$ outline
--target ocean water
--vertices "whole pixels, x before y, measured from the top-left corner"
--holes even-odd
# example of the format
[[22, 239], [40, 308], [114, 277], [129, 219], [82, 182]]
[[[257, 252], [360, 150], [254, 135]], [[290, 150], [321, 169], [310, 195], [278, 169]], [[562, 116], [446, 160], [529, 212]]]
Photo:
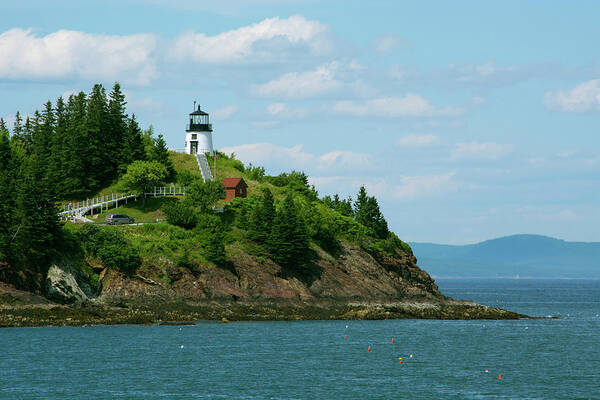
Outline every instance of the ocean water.
[[469, 280], [438, 280], [441, 290], [452, 297], [470, 299], [532, 315], [557, 315], [560, 319], [505, 321], [428, 321], [418, 320], [266, 322], [200, 323], [194, 326], [119, 326], [12, 328], [0, 330], [0, 399], [337, 399], [555, 399], [600, 398], [600, 281], [569, 280]]

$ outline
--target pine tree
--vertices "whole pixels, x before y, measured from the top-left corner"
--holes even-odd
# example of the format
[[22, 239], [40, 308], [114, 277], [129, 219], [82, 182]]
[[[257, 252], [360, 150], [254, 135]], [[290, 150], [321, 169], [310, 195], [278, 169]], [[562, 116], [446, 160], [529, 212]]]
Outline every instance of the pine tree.
[[15, 258], [12, 265], [30, 269], [45, 274], [52, 258], [60, 236], [60, 228], [54, 198], [46, 186], [41, 183], [45, 173], [45, 165], [41, 164], [35, 154], [27, 159], [23, 174], [19, 182], [17, 189], [16, 214], [16, 223], [17, 227], [14, 236], [14, 250]]
[[156, 161], [162, 164], [166, 167], [169, 174], [168, 181], [174, 180], [175, 176], [175, 170], [174, 165], [171, 159], [170, 159], [168, 150], [164, 139], [162, 134], [159, 134], [156, 140], [152, 149], [150, 160], [152, 161]]
[[99, 188], [104, 184], [110, 182], [115, 176], [113, 168], [114, 162], [113, 155], [106, 152], [105, 144], [106, 134], [108, 130], [108, 108], [105, 90], [100, 84], [95, 84], [88, 98], [86, 119], [87, 143], [80, 143], [78, 147], [87, 146], [85, 164], [85, 168], [87, 175], [87, 183], [86, 188], [93, 191]]
[[11, 169], [11, 149], [8, 130], [3, 119], [0, 119], [0, 261], [7, 261], [9, 256], [10, 251], [9, 245], [11, 237], [11, 228], [13, 224], [14, 203], [12, 185], [12, 178], [13, 172]]
[[276, 214], [273, 195], [268, 188], [264, 188], [262, 200], [253, 207], [249, 220], [249, 234], [252, 239], [260, 243], [266, 243], [269, 237]]
[[37, 123], [35, 125], [34, 133], [32, 139], [33, 149], [33, 153], [37, 155], [38, 162], [45, 167], [44, 184], [54, 189], [52, 177], [54, 176], [54, 172], [52, 169], [51, 157], [52, 151], [52, 142], [54, 141], [55, 119], [54, 111], [51, 103], [49, 100], [44, 106], [44, 110], [40, 114], [37, 110], [35, 113]]
[[142, 132], [135, 118], [135, 113], [127, 121], [127, 127], [124, 140], [125, 140], [123, 147], [122, 145], [121, 164], [119, 167], [119, 175], [125, 172], [128, 165], [134, 161], [143, 161], [147, 160], [145, 149], [143, 141]]
[[54, 186], [58, 197], [62, 197], [65, 192], [65, 181], [67, 177], [65, 169], [66, 161], [68, 156], [66, 146], [67, 117], [66, 106], [62, 97], [59, 97], [56, 102], [55, 113], [55, 127], [51, 145], [49, 168], [51, 172], [50, 175], [50, 180]]
[[273, 222], [273, 226], [268, 241], [268, 246], [274, 261], [285, 267], [296, 268], [300, 267], [308, 261], [309, 251], [309, 237], [307, 231], [306, 223], [299, 214], [292, 197], [289, 193], [277, 212]]
[[124, 164], [129, 164], [123, 158], [127, 156], [123, 150], [127, 147], [126, 142], [128, 123], [126, 112], [126, 104], [125, 97], [121, 91], [120, 85], [117, 81], [109, 95], [108, 110], [108, 130], [106, 134], [106, 140], [105, 144], [106, 152], [112, 167], [111, 175], [116, 176], [120, 167]]
[[377, 200], [373, 197], [369, 197], [366, 192], [364, 186], [361, 186], [355, 204], [354, 212], [356, 221], [367, 227], [372, 229], [377, 237], [383, 239], [388, 236], [389, 232], [387, 224], [380, 210]]
[[67, 123], [64, 149], [63, 168], [65, 173], [64, 188], [64, 195], [70, 197], [81, 198], [84, 194], [88, 192], [89, 187], [86, 172], [88, 165], [86, 160], [90, 151], [88, 145], [88, 133], [86, 125], [86, 119], [87, 101], [85, 92], [80, 92], [79, 94], [70, 96], [67, 105], [65, 118]]

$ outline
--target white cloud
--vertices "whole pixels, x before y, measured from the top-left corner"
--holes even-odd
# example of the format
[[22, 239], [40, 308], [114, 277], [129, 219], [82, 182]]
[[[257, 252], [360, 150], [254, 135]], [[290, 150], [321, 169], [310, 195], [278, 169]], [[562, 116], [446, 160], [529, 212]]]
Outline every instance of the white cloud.
[[403, 201], [427, 198], [455, 191], [460, 187], [459, 183], [454, 181], [455, 171], [445, 173], [432, 175], [414, 176], [403, 176], [393, 181], [386, 179], [371, 180], [367, 178], [343, 176], [338, 175], [318, 176], [309, 179], [310, 183], [315, 185], [317, 189], [326, 193], [355, 193], [357, 188], [363, 184], [369, 193], [376, 196], [380, 200], [385, 199], [399, 201]]
[[400, 147], [425, 147], [437, 145], [441, 143], [439, 136], [431, 135], [427, 135], [408, 135], [401, 138], [395, 144]]
[[100, 80], [119, 80], [126, 83], [147, 84], [157, 77], [154, 55], [157, 43], [156, 37], [152, 34], [118, 35], [103, 35], [86, 33], [78, 31], [61, 30], [38, 38], [31, 30], [13, 29], [0, 34], [0, 78], [11, 79], [49, 79], [78, 78]]
[[254, 127], [262, 129], [272, 129], [277, 127], [282, 123], [279, 121], [268, 120], [266, 121], [255, 121], [251, 123]]
[[400, 117], [421, 117], [444, 116], [453, 116], [461, 114], [462, 110], [451, 107], [438, 108], [433, 106], [427, 100], [420, 96], [415, 94], [408, 94], [403, 97], [390, 97], [370, 99], [364, 102], [346, 101], [341, 101], [334, 103], [332, 109], [333, 113], [338, 114], [361, 116]]
[[273, 116], [285, 118], [300, 118], [305, 116], [309, 113], [306, 109], [300, 108], [293, 108], [283, 103], [272, 103], [267, 106], [267, 113]]
[[319, 66], [316, 70], [299, 73], [295, 72], [286, 73], [279, 78], [254, 87], [254, 93], [259, 96], [264, 97], [303, 98], [316, 96], [331, 92], [342, 87], [342, 82], [336, 79], [335, 74], [339, 64], [335, 62]]
[[501, 66], [491, 61], [481, 64], [451, 65], [448, 71], [442, 74], [441, 79], [450, 79], [460, 84], [477, 85], [500, 86], [514, 83], [520, 80], [528, 79], [534, 77], [536, 70], [532, 68], [528, 68], [511, 66]]
[[347, 151], [337, 150], [325, 154], [319, 157], [318, 158], [318, 164], [322, 167], [327, 167], [335, 165], [338, 166], [352, 168], [366, 168], [370, 166], [371, 162], [371, 158], [369, 154]]
[[547, 92], [544, 96], [543, 102], [549, 109], [558, 111], [574, 113], [579, 113], [591, 111], [600, 111], [600, 79], [595, 79], [583, 83], [568, 91]]
[[217, 121], [223, 121], [228, 119], [240, 109], [237, 105], [228, 105], [224, 107], [211, 112], [211, 118], [212, 118]]
[[456, 190], [460, 186], [452, 179], [455, 175], [455, 171], [442, 174], [421, 176], [405, 176], [400, 178], [400, 185], [393, 186], [390, 188], [391, 194], [394, 198], [401, 200], [407, 200], [425, 197]]
[[474, 159], [497, 160], [509, 154], [514, 150], [514, 146], [510, 145], [500, 144], [493, 142], [477, 143], [479, 142], [471, 142], [467, 143], [458, 143], [452, 151], [451, 158], [456, 160], [463, 159]]
[[202, 33], [188, 32], [177, 37], [173, 43], [170, 54], [177, 60], [181, 61], [192, 60], [199, 63], [219, 64], [238, 63], [250, 63], [270, 61], [281, 61], [290, 50], [301, 50], [313, 55], [320, 55], [327, 54], [331, 49], [332, 45], [328, 37], [328, 28], [324, 25], [317, 21], [311, 21], [300, 15], [295, 15], [286, 19], [274, 18], [269, 18], [255, 24], [209, 36]]
[[487, 99], [483, 97], [477, 96], [473, 96], [471, 100], [473, 104], [480, 105], [487, 103]]
[[279, 167], [287, 169], [306, 169], [331, 170], [336, 168], [346, 170], [357, 169], [355, 170], [363, 169], [370, 166], [371, 158], [368, 154], [355, 152], [338, 150], [326, 153], [320, 156], [304, 151], [303, 145], [298, 145], [289, 147], [277, 145], [272, 143], [258, 143], [222, 148], [225, 153], [235, 153], [237, 158], [247, 163], [249, 162], [260, 165], [276, 165]]
[[381, 35], [376, 37], [372, 40], [371, 44], [375, 51], [379, 53], [385, 53], [395, 48], [406, 44], [406, 41], [400, 36], [396, 34], [387, 34], [385, 35]]

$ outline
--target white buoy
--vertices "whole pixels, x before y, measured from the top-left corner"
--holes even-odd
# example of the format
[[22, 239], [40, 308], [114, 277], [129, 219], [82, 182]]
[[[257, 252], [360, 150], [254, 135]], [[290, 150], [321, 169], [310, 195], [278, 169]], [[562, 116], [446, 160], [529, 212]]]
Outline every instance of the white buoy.
[[410, 354], [409, 358], [412, 358], [413, 356], [414, 355]]
[[184, 345], [181, 345], [180, 348], [183, 349], [184, 347]]

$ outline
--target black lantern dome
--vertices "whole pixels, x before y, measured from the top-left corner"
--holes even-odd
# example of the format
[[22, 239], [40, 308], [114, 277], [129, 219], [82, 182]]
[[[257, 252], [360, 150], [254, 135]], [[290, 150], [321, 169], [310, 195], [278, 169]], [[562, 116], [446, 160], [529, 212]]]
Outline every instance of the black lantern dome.
[[198, 106], [197, 110], [196, 110], [189, 114], [190, 120], [189, 118], [189, 123], [186, 128], [186, 131], [191, 132], [189, 131], [196, 132], [212, 132], [212, 126], [209, 122], [209, 114], [201, 110], [200, 106]]

